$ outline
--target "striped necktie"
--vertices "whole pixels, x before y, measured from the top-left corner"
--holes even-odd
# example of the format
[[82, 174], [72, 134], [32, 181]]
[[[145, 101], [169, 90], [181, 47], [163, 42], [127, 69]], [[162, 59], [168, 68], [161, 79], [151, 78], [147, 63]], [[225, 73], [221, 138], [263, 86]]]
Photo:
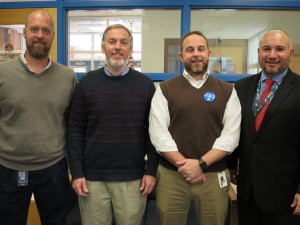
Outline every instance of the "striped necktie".
[[[260, 126], [266, 111], [270, 103], [270, 99], [258, 113], [255, 120], [255, 124], [256, 132], [257, 132]], [[274, 80], [270, 79], [266, 79], [265, 81], [267, 85], [262, 94], [260, 99], [259, 104], [261, 104], [270, 93], [272, 89], [273, 83], [274, 85]]]

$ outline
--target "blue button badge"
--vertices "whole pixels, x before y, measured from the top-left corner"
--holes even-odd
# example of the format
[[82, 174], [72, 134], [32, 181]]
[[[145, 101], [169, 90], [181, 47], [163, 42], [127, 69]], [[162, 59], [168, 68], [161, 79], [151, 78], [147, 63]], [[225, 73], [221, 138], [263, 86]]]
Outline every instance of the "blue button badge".
[[215, 99], [215, 94], [212, 92], [206, 92], [204, 95], [204, 100], [207, 102], [213, 102]]

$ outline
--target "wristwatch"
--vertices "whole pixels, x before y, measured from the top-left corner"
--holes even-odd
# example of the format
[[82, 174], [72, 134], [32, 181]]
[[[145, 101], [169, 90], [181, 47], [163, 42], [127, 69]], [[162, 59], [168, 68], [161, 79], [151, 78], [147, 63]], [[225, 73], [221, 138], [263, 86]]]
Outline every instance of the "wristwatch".
[[199, 161], [199, 165], [203, 172], [205, 172], [208, 168], [207, 163], [201, 158], [197, 161]]

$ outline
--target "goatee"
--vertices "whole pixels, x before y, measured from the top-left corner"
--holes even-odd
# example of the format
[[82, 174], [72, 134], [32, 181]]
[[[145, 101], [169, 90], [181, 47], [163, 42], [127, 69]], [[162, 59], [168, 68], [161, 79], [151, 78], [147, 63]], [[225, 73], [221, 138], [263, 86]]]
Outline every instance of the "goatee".
[[118, 70], [123, 67], [128, 63], [128, 58], [126, 61], [125, 59], [119, 60], [114, 60], [110, 58], [106, 59], [106, 64], [115, 69], [116, 70]]

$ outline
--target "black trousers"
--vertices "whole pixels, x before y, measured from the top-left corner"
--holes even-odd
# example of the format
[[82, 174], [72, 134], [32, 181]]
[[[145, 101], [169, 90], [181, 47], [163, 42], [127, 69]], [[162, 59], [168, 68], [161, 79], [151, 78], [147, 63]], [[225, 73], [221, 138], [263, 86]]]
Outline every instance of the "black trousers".
[[66, 159], [65, 158], [52, 166], [47, 168], [28, 172], [28, 186], [17, 186], [17, 180], [18, 172], [0, 165], [0, 225], [26, 225], [27, 221], [29, 206], [32, 193], [34, 193], [35, 199], [42, 225], [66, 225], [66, 216], [69, 208], [70, 190], [70, 185], [68, 175], [68, 171]]
[[[292, 212], [288, 213], [271, 213], [265, 212], [259, 209], [256, 204], [253, 194], [252, 194], [250, 198], [247, 202], [242, 199], [241, 200], [238, 196], [237, 202], [238, 216], [238, 220], [240, 225], [300, 225], [300, 216], [293, 215]], [[273, 197], [276, 198], [276, 196]]]

